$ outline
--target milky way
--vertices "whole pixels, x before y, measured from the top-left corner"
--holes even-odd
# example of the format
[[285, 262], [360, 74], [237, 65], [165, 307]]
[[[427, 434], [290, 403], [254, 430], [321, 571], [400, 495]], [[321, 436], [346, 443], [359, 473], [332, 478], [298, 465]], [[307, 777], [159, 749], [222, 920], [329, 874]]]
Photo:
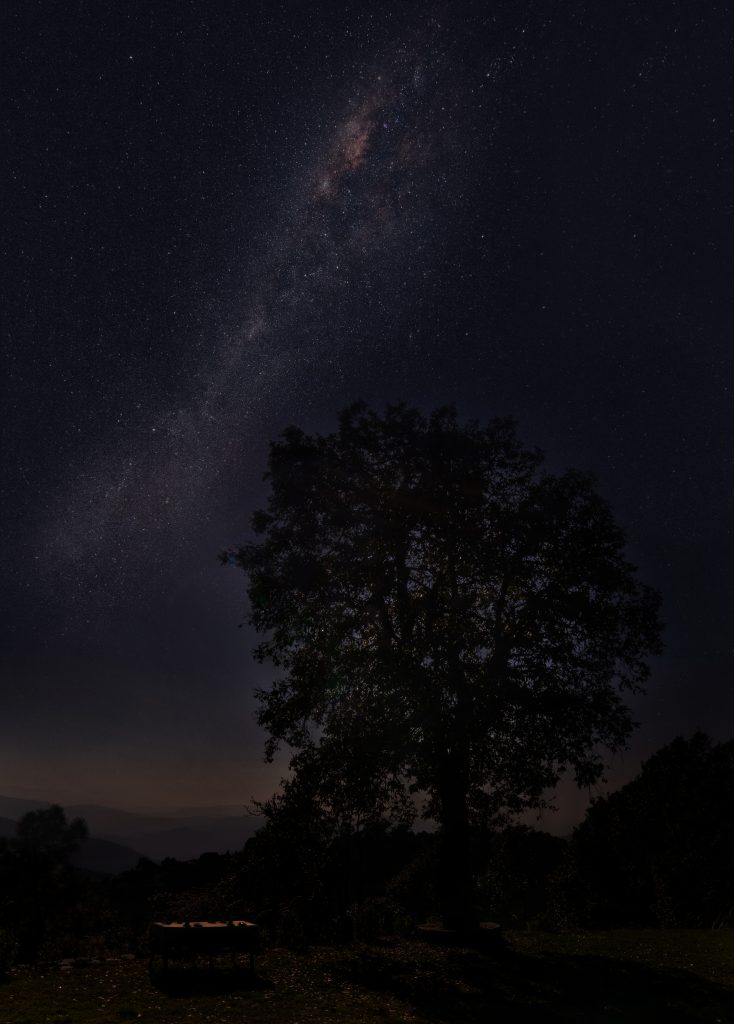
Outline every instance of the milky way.
[[[368, 363], [377, 334], [397, 345], [406, 309], [418, 306], [437, 270], [437, 256], [457, 209], [467, 201], [471, 158], [464, 106], [477, 103], [472, 81], [463, 81], [456, 64], [461, 55], [439, 21], [433, 20], [419, 32], [414, 31], [355, 72], [336, 122], [311, 130], [308, 156], [273, 172], [287, 178], [271, 217], [278, 226], [259, 232], [249, 266], [243, 267], [241, 326], [211, 340], [211, 354], [192, 372], [188, 400], [175, 408], [152, 407], [133, 392], [117, 429], [97, 441], [68, 476], [63, 494], [54, 501], [36, 546], [39, 574], [64, 575], [66, 607], [117, 600], [128, 586], [135, 588], [140, 567], [169, 561], [171, 546], [180, 544], [222, 507], [236, 474], [241, 482], [258, 476], [263, 466], [248, 465], [248, 452], [255, 449], [262, 458], [263, 430], [280, 423], [326, 363], [337, 369], [347, 360], [357, 394], [360, 359]], [[514, 58], [494, 57], [482, 101], [491, 102]], [[492, 112], [488, 108], [483, 131], [490, 131]]]

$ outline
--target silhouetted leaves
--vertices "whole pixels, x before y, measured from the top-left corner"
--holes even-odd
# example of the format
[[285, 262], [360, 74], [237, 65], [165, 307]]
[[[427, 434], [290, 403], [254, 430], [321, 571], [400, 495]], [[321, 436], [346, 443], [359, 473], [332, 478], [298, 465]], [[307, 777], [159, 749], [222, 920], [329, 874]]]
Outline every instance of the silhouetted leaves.
[[664, 926], [733, 926], [734, 915], [734, 742], [716, 744], [699, 732], [688, 740], [677, 738], [646, 761], [638, 777], [617, 792], [596, 800], [573, 836], [573, 846], [581, 919], [596, 924], [658, 924]]
[[558, 476], [543, 472], [540, 452], [523, 447], [510, 420], [460, 424], [452, 407], [437, 409], [429, 418], [403, 405], [388, 407], [383, 417], [359, 403], [342, 412], [336, 434], [311, 436], [291, 427], [272, 445], [267, 478], [272, 486], [268, 509], [253, 516], [254, 539], [233, 556], [249, 577], [250, 621], [263, 636], [255, 656], [281, 670], [269, 687], [258, 692], [260, 722], [268, 731], [267, 756], [283, 741], [296, 751], [290, 764], [296, 778], [307, 777], [313, 796], [353, 828], [410, 809], [412, 797], [423, 794], [425, 814], [441, 823], [445, 913], [467, 917], [469, 823], [497, 821], [505, 813], [543, 804], [543, 792], [567, 769], [585, 786], [602, 774], [599, 747], [622, 748], [633, 724], [619, 690], [640, 688], [648, 674], [647, 658], [659, 650], [658, 595], [638, 582], [623, 552], [624, 537], [587, 475], [570, 471]]
[[64, 920], [79, 894], [79, 879], [67, 863], [69, 857], [87, 836], [87, 827], [80, 818], [68, 823], [63, 809], [58, 804], [45, 809], [29, 812], [18, 822], [15, 839], [5, 840], [0, 847], [0, 927], [5, 935], [2, 941], [6, 959], [12, 959], [7, 951], [12, 949], [12, 958], [23, 961], [35, 959], [51, 924]]

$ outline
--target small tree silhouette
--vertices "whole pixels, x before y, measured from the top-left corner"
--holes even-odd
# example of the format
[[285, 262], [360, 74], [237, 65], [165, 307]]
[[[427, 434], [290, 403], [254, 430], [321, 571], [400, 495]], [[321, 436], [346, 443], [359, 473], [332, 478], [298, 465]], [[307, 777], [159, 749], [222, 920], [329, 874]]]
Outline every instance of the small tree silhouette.
[[63, 809], [56, 804], [48, 808], [30, 812], [17, 823], [16, 837], [5, 841], [0, 850], [0, 916], [13, 938], [20, 960], [35, 960], [51, 920], [65, 911], [75, 892], [73, 873], [67, 861], [87, 836], [87, 826], [81, 818], [68, 823]]

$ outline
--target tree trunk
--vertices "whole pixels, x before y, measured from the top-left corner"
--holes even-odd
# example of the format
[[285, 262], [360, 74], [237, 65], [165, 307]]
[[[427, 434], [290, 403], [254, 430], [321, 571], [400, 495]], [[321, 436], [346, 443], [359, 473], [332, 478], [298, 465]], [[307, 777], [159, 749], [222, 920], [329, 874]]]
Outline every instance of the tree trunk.
[[478, 928], [479, 922], [476, 905], [470, 841], [470, 830], [467, 803], [467, 787], [462, 777], [463, 772], [449, 771], [441, 789], [439, 888], [443, 927], [469, 934]]

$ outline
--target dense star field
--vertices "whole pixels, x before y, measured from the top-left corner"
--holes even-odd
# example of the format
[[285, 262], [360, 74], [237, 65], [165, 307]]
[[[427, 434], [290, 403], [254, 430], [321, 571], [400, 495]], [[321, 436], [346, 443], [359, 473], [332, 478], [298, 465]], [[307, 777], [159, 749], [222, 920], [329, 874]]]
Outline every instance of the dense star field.
[[91, 5], [79, 2], [11, 5], [3, 13], [5, 211], [3, 237], [3, 713], [0, 719], [0, 792], [59, 800], [96, 800], [133, 806], [239, 803], [270, 793], [279, 773], [261, 764], [262, 739], [252, 719], [251, 687], [268, 677], [251, 663], [242, 576], [219, 568], [216, 553], [247, 538], [251, 512], [263, 502], [267, 442], [292, 421], [310, 431], [334, 429], [336, 411], [359, 397], [377, 406], [401, 399], [426, 410], [454, 401], [463, 417], [515, 416], [523, 439], [546, 450], [550, 467], [591, 469], [629, 537], [631, 558], [664, 598], [667, 648], [634, 712], [642, 725], [629, 756], [612, 766], [611, 781], [629, 778], [645, 755], [677, 734], [700, 727], [723, 739], [732, 732], [732, 602], [732, 158], [734, 148], [731, 54], [734, 18], [726, 5], [626, 1], [606, 7], [582, 0], [556, 7], [530, 2], [400, 5], [396, 12], [360, 5], [234, 2]]

